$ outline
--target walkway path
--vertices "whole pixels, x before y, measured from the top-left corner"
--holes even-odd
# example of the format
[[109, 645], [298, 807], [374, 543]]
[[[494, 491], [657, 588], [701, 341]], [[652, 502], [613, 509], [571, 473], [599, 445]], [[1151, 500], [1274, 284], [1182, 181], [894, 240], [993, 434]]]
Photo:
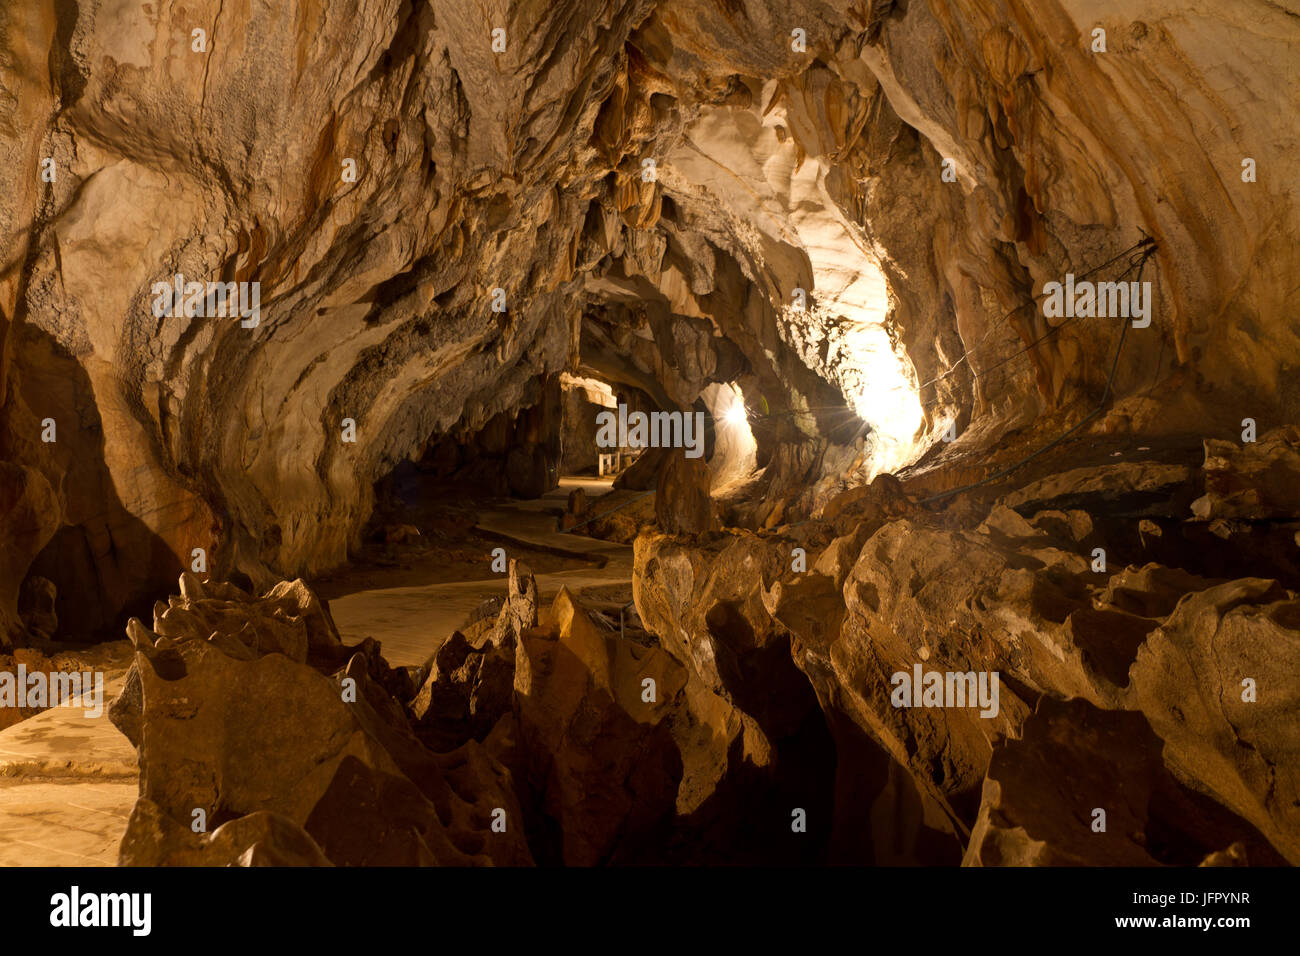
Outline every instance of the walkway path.
[[121, 671], [105, 680], [105, 713], [89, 718], [80, 706], [60, 706], [42, 712], [0, 732], [0, 866], [115, 866], [120, 840], [138, 793], [138, 768], [135, 749], [107, 718], [107, 703], [117, 696], [125, 679]]
[[[344, 641], [352, 644], [370, 635], [382, 641], [383, 656], [394, 666], [417, 666], [423, 663], [484, 599], [505, 594], [506, 574], [497, 574], [480, 580], [365, 590], [331, 599], [330, 611]], [[503, 541], [501, 545], [510, 555], [510, 539], [535, 548], [572, 555], [576, 568], [535, 575], [541, 601], [548, 603], [563, 585], [575, 592], [583, 588], [631, 583], [633, 547], [572, 534], [561, 534], [549, 509], [563, 507], [570, 489], [583, 486], [592, 500], [609, 489], [610, 482], [590, 479], [562, 479], [559, 487], [536, 501], [514, 502], [481, 512], [477, 529]]]
[[[104, 714], [91, 718], [79, 707], [58, 707], [43, 712], [0, 732], [0, 866], [116, 865], [119, 843], [138, 793], [138, 767], [135, 750]], [[350, 644], [370, 635], [380, 640], [391, 665], [421, 665], [485, 598], [505, 593], [505, 574], [476, 581], [364, 590], [332, 599], [330, 607], [343, 639]], [[632, 547], [557, 532], [555, 517], [545, 509], [562, 507], [569, 490], [581, 483], [593, 498], [609, 488], [609, 482], [565, 480], [560, 488], [539, 500], [500, 506], [481, 515], [478, 530], [500, 540], [509, 555], [512, 542], [572, 556], [573, 568], [536, 575], [540, 598], [548, 602], [563, 585], [575, 591], [588, 587], [631, 583]], [[106, 675], [105, 706], [120, 692], [125, 672], [120, 669]]]

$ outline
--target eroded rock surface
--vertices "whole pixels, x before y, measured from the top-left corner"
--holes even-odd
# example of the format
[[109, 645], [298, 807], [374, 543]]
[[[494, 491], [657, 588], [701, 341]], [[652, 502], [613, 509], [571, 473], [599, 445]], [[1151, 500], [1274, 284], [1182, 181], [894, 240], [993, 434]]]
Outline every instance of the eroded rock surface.
[[1193, 865], [1224, 853], [1258, 865], [1277, 865], [1283, 860], [1250, 825], [1205, 797], [1180, 785], [1160, 760], [1160, 743], [1141, 714], [1131, 711], [1101, 711], [1081, 700], [1059, 702], [1046, 697], [1025, 724], [1022, 738], [1006, 740], [995, 749], [984, 786], [983, 801], [964, 862], [968, 865], [1073, 866], [1098, 865]]
[[182, 595], [156, 614], [153, 630], [131, 622], [140, 692], [139, 713], [132, 718], [140, 754], [141, 794], [121, 847], [123, 865], [249, 862], [319, 863], [323, 858], [337, 865], [523, 864], [532, 861], [520, 829], [492, 832], [492, 814], [499, 808], [508, 818], [521, 819], [507, 770], [472, 739], [446, 756], [432, 753], [413, 735], [403, 706], [370, 675], [375, 658], [342, 647], [324, 609], [301, 581], [283, 583], [259, 601], [228, 585], [205, 584], [188, 575], [182, 578]]
[[[390, 671], [374, 647], [343, 647], [324, 608], [302, 581], [283, 583], [259, 598], [187, 574], [180, 595], [160, 608], [152, 630], [133, 620], [136, 666], [111, 712], [115, 722], [140, 751], [141, 793], [122, 843], [121, 863], [132, 865], [520, 865], [538, 862], [575, 865], [688, 861], [813, 862], [823, 851], [827, 834], [819, 789], [829, 790], [830, 753], [814, 732], [797, 727], [777, 739], [661, 647], [626, 639], [600, 625], [566, 590], [539, 612], [532, 576], [517, 562], [511, 567], [511, 597], [453, 634], [428, 664], [419, 693], [380, 681]], [[793, 839], [789, 808], [797, 803], [819, 818], [808, 838]]]
[[[1067, 272], [1134, 279], [1126, 254], [1146, 235], [1158, 314], [1126, 340], [1103, 427], [1114, 434], [1234, 436], [1246, 415], [1262, 423], [1295, 420], [1294, 391], [1279, 386], [1300, 352], [1281, 277], [1296, 272], [1297, 206], [1282, 174], [1294, 149], [1284, 123], [1298, 83], [1289, 57], [1300, 28], [1281, 6], [1245, 0], [1192, 11], [1157, 1], [1102, 15], [1074, 0], [1051, 0], [1027, 17], [1005, 1], [832, 4], [819, 0], [619, 0], [481, 9], [443, 0], [245, 7], [204, 0], [173, 8], [37, 2], [8, 7], [0, 20], [0, 249], [0, 527], [6, 538], [0, 605], [6, 637], [18, 633], [17, 589], [28, 572], [51, 578], [64, 596], [58, 618], [71, 635], [111, 634], [165, 590], [201, 547], [217, 576], [237, 571], [258, 587], [342, 564], [371, 512], [374, 480], [450, 439], [450, 473], [532, 497], [555, 481], [558, 375], [585, 369], [668, 410], [689, 410], [714, 383], [734, 384], [752, 410], [766, 504], [751, 513], [760, 526], [807, 515], [847, 486], [918, 459], [980, 470], [989, 451], [1009, 456], [1083, 416], [1110, 375], [1113, 325], [1045, 318], [1034, 297]], [[256, 320], [153, 314], [154, 283], [193, 280], [261, 284]]]
[[[982, 520], [965, 507], [942, 513], [917, 506], [895, 487], [856, 494], [858, 516], [829, 507], [830, 521], [762, 536], [736, 531], [688, 540], [643, 534], [637, 541], [637, 600], [643, 619], [673, 653], [762, 718], [745, 694], [764, 687], [763, 699], [779, 696], [770, 681], [792, 661], [812, 689], [836, 741], [835, 830], [868, 859], [997, 864], [1192, 864], [1229, 851], [1258, 863], [1296, 862], [1294, 807], [1300, 790], [1293, 776], [1300, 723], [1293, 646], [1300, 635], [1296, 592], [1269, 578], [1220, 579], [1200, 573], [1208, 566], [1269, 565], [1249, 538], [1229, 537], [1217, 549], [1230, 557], [1209, 562], [1200, 552], [1203, 526], [1184, 501], [1182, 519], [1157, 525], [1145, 519], [1158, 467], [1096, 467], [1040, 480], [990, 501]], [[934, 699], [923, 697], [917, 672], [941, 678]], [[1110, 830], [1092, 831], [1090, 812], [1109, 808]], [[752, 676], [735, 659], [757, 659], [778, 652]], [[817, 542], [824, 549], [801, 564], [794, 549]], [[1094, 514], [1037, 506], [1101, 504]], [[1145, 556], [1181, 559], [1183, 566], [1133, 562]], [[1130, 515], [1119, 519], [1105, 503], [1126, 502]], [[997, 693], [986, 695], [979, 681], [997, 675]], [[720, 640], [740, 627], [748, 641]], [[733, 627], [719, 630], [726, 607]]]
[[[1289, 382], [1300, 356], [1294, 297], [1300, 215], [1293, 183], [1300, 21], [1284, 4], [971, 0], [596, 0], [478, 5], [448, 0], [160, 4], [31, 0], [0, 11], [0, 646], [132, 638], [136, 666], [112, 714], [140, 751], [142, 793], [121, 851], [123, 862], [244, 864], [721, 862], [1300, 862], [1296, 655], [1300, 582], [1300, 393]], [[419, 671], [389, 667], [374, 640], [346, 647], [306, 580], [355, 558], [383, 480], [406, 466], [466, 494], [540, 497], [556, 485], [565, 429], [563, 375], [595, 378], [640, 408], [709, 418], [706, 448], [733, 447], [722, 428], [746, 426], [753, 446], [725, 504], [712, 499], [709, 465], [660, 447], [646, 450], [602, 501], [574, 502], [563, 528], [635, 544], [636, 639], [622, 640], [566, 590], [547, 608], [527, 570], [513, 565], [503, 606], [464, 624]], [[1045, 308], [1045, 289], [1066, 278], [1151, 283], [1141, 315], [1078, 317]], [[221, 317], [155, 308], [156, 283], [212, 282], [259, 290], [255, 312]], [[403, 519], [380, 535], [392, 561], [418, 536]], [[1131, 773], [1136, 789], [1109, 803], [1103, 780]], [[1111, 807], [1111, 830], [1091, 831], [1088, 803]], [[736, 421], [705, 400], [720, 387], [735, 396]], [[1082, 767], [1078, 789], [1064, 786], [1061, 766]]]

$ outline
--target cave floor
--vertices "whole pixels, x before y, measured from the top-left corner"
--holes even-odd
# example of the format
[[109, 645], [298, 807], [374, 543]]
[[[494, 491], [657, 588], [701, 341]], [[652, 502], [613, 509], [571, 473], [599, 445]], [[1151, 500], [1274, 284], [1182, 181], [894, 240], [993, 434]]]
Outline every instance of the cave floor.
[[[615, 602], [630, 600], [632, 547], [556, 531], [555, 509], [562, 509], [569, 490], [582, 486], [593, 499], [610, 488], [608, 480], [564, 479], [558, 489], [535, 501], [507, 501], [478, 506], [473, 532], [449, 548], [432, 547], [397, 560], [357, 564], [324, 579], [319, 585], [345, 642], [355, 643], [369, 636], [381, 641], [384, 655], [393, 666], [421, 665], [485, 598], [504, 594], [508, 576], [489, 572], [493, 546], [534, 566], [540, 599], [549, 602], [562, 586], [576, 593], [595, 588]], [[138, 765], [134, 748], [104, 715], [91, 719], [78, 707], [52, 708], [0, 731], [0, 866], [113, 866], [117, 862], [119, 842], [138, 794]], [[126, 677], [124, 668], [109, 674], [105, 687], [105, 703], [117, 696]], [[436, 541], [439, 535], [425, 524], [428, 537]]]
[[[569, 491], [582, 486], [593, 501], [610, 488], [610, 481], [565, 477], [557, 488], [537, 500], [501, 502], [477, 506], [478, 519], [474, 529], [485, 542], [479, 554], [467, 556], [462, 548], [459, 562], [447, 561], [445, 555], [428, 555], [424, 567], [418, 558], [408, 568], [365, 568], [363, 578], [333, 578], [315, 587], [328, 601], [342, 640], [350, 644], [371, 636], [381, 641], [384, 656], [392, 666], [417, 666], [424, 663], [485, 599], [506, 594], [507, 574], [491, 572], [491, 547], [503, 547], [508, 557], [520, 557], [534, 570], [540, 599], [547, 604], [563, 586], [575, 594], [593, 588], [616, 590], [625, 585], [630, 600], [633, 547], [556, 531], [555, 509], [562, 509]], [[467, 559], [483, 573], [470, 580], [462, 580]], [[413, 573], [429, 577], [428, 583], [407, 584]]]
[[[89, 718], [79, 706], [50, 708], [0, 732], [0, 866], [115, 866], [120, 839], [138, 795], [138, 767], [135, 749], [104, 715]], [[111, 674], [105, 682], [105, 706], [120, 692], [126, 673]]]

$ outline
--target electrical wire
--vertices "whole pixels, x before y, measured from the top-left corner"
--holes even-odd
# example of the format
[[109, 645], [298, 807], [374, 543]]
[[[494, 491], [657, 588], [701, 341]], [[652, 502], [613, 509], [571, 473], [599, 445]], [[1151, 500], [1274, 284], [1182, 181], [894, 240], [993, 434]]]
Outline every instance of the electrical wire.
[[[918, 504], [924, 504], [945, 499], [992, 482], [1010, 474], [1038, 456], [1057, 446], [1097, 417], [1104, 410], [1110, 395], [1130, 323], [1129, 319], [1125, 317], [1103, 394], [1097, 406], [1084, 418], [1051, 441], [1010, 465], [978, 481], [920, 499]], [[1147, 249], [1136, 264], [1137, 272], [1137, 281], [1140, 285], [1147, 261], [1154, 253], [1154, 249]], [[1130, 268], [1121, 273], [1121, 277], [1130, 273], [1135, 264], [1130, 261]]]

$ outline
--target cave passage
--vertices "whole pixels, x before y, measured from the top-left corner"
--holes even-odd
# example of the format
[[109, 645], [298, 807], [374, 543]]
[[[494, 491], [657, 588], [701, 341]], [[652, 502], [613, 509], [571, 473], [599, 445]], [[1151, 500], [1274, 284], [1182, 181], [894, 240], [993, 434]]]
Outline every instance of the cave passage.
[[[1300, 21], [1284, 4], [963, 0], [629, 0], [478, 4], [461, 1], [136, 4], [27, 0], [0, 11], [0, 866], [165, 867], [810, 867], [1293, 868], [1300, 860], [1300, 331], [1295, 304], [1300, 209], [1293, 183]], [[1068, 891], [1071, 920], [1105, 893]]]

